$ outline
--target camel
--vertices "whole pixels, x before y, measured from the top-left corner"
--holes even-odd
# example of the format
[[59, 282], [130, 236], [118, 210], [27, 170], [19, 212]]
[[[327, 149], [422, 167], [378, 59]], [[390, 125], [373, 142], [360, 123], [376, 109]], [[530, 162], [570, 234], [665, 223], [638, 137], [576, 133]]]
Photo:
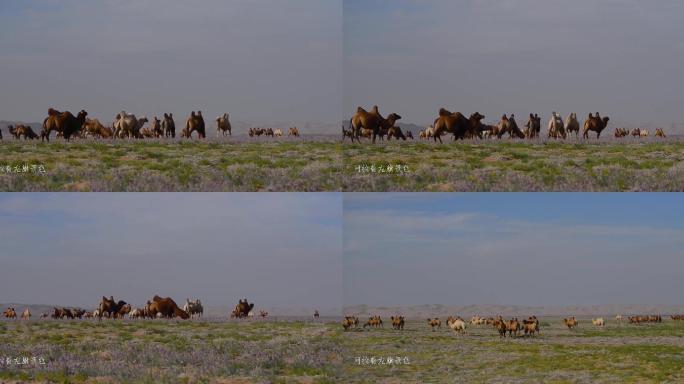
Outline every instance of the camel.
[[36, 139], [39, 137], [32, 129], [29, 125], [19, 124], [15, 126], [11, 125], [8, 125], [8, 130], [12, 136], [13, 135], [15, 139], [20, 139], [23, 134], [25, 140], [32, 139], [30, 140]]
[[574, 316], [570, 318], [564, 318], [563, 320], [564, 324], [568, 327], [569, 330], [572, 330], [573, 328], [578, 326], [578, 322], [575, 318]]
[[156, 117], [158, 116], [154, 116], [150, 128], [152, 132], [154, 137], [157, 138], [161, 137], [164, 135], [163, 130], [161, 126], [161, 120]]
[[594, 116], [590, 113], [587, 119], [584, 124], [583, 138], [588, 139], [589, 135], [588, 136], [589, 131], [593, 131], [597, 133], [597, 139], [599, 138], [601, 133], [608, 125], [609, 117], [605, 117], [601, 118], [598, 112], [596, 112], [596, 116]]
[[497, 319], [492, 322], [492, 324], [497, 330], [499, 334], [500, 338], [505, 338], [508, 328], [508, 324], [503, 319], [500, 315], [499, 315]]
[[192, 300], [192, 301], [188, 298], [186, 298], [186, 302], [183, 308], [183, 310], [189, 314], [191, 318], [195, 315], [199, 317], [201, 317], [203, 313], [203, 307], [201, 301], [198, 299]]
[[254, 303], [249, 303], [246, 298], [240, 299], [238, 305], [235, 306], [235, 308], [231, 314], [231, 318], [245, 318], [247, 317], [254, 307]]
[[109, 299], [103, 296], [101, 302], [99, 306], [99, 319], [101, 320], [103, 315], [107, 314], [107, 317], [116, 318], [120, 312], [127, 304], [130, 312], [130, 306], [125, 301], [121, 300], [116, 302], [111, 295]]
[[181, 137], [187, 138], [191, 138], [192, 132], [197, 131], [199, 139], [206, 138], [205, 124], [202, 115], [201, 110], [196, 112], [192, 111], [190, 117], [186, 120], [186, 124], [185, 128], [182, 133]]
[[525, 125], [526, 128], [524, 132], [526, 138], [538, 138], [540, 134], [541, 128], [541, 118], [536, 114], [531, 114], [530, 112], [529, 118]]
[[563, 121], [560, 115], [554, 111], [548, 125], [548, 138], [554, 138], [556, 139], [561, 138], [566, 139], [566, 134]]
[[290, 127], [288, 130], [288, 136], [300, 137], [300, 133], [297, 127]]
[[398, 330], [403, 330], [405, 324], [405, 320], [404, 316], [391, 316], [391, 320], [393, 329]]
[[113, 135], [113, 131], [109, 128], [102, 125], [98, 119], [86, 119], [86, 120], [83, 126], [84, 131], [86, 136], [91, 136], [103, 138], [111, 138]]
[[[226, 136], [226, 131], [230, 137], [232, 134], [232, 130], [231, 125], [229, 121], [229, 113], [225, 113], [221, 116], [217, 117], [216, 121], [217, 123], [217, 138], [221, 132], [223, 136]], [[281, 134], [282, 136], [282, 131]]]
[[7, 318], [12, 319], [16, 319], [17, 317], [15, 309], [11, 307], [8, 307], [3, 313], [3, 315]]
[[41, 135], [41, 141], [47, 140], [49, 143], [49, 136], [52, 130], [62, 134], [65, 140], [69, 141], [72, 136], [80, 131], [85, 121], [87, 114], [86, 110], [81, 110], [76, 117], [70, 111], [61, 112], [49, 107], [48, 116], [43, 123], [43, 129]]
[[571, 134], [574, 131], [577, 139], [579, 137], [580, 125], [578, 120], [577, 119], [576, 113], [571, 113], [567, 118], [565, 122], [565, 130], [567, 134]]
[[598, 327], [602, 327], [605, 326], [605, 322], [604, 318], [600, 317], [599, 318], [593, 319], [592, 320], [592, 324]]
[[278, 128], [274, 130], [274, 136], [277, 137], [282, 137], [283, 135], [283, 130], [279, 128]]
[[507, 330], [510, 338], [514, 337], [518, 337], [519, 332], [522, 328], [521, 324], [520, 323], [517, 318], [510, 319], [507, 325]]
[[461, 317], [457, 316], [455, 317], [449, 316], [447, 320], [447, 324], [455, 333], [460, 334], [465, 334], [466, 330], [466, 323]]
[[[387, 135], [388, 137], [388, 141], [390, 141], [392, 137], [396, 138], [397, 140], [401, 139], [405, 141], [406, 141], [408, 136], [403, 133], [400, 127], [394, 126], [392, 126], [388, 131]], [[410, 135], [410, 131], [406, 132]], [[412, 138], [412, 134], [410, 137]]]
[[150, 316], [155, 317], [160, 315], [166, 318], [179, 317], [182, 319], [187, 319], [190, 317], [187, 312], [178, 307], [174, 300], [169, 297], [165, 297], [163, 298], [157, 295], [156, 294], [148, 305], [147, 309], [149, 312]]
[[148, 119], [145, 117], [138, 118], [133, 114], [129, 114], [122, 110], [115, 118], [114, 125], [113, 123], [114, 131], [113, 136], [121, 138], [127, 137], [142, 138], [140, 131], [144, 124], [148, 122]]
[[441, 328], [441, 320], [438, 318], [431, 318], [433, 319], [428, 318], [427, 320], [427, 324], [430, 326], [432, 331], [435, 331], [435, 328]]
[[370, 317], [369, 316], [369, 320], [363, 325], [364, 330], [367, 327], [384, 327], [383, 321], [379, 315], [375, 315]]
[[354, 134], [352, 137], [352, 141], [359, 138], [361, 129], [366, 129], [372, 131], [372, 143], [376, 143], [376, 137], [381, 134], [382, 129], [388, 130], [393, 127], [397, 120], [401, 119], [401, 116], [395, 113], [391, 113], [386, 120], [379, 112], [378, 106], [374, 105], [370, 112], [361, 107], [357, 107], [357, 111], [350, 120], [350, 125]]
[[22, 312], [21, 319], [24, 320], [30, 320], [31, 314], [31, 313], [28, 307]]
[[357, 328], [359, 323], [359, 321], [358, 317], [354, 316], [345, 316], [345, 317], [342, 322], [342, 325], [345, 331], [346, 331], [352, 328]]
[[665, 138], [666, 136], [662, 128], [656, 128], [655, 131], [655, 137], [660, 137]]
[[532, 336], [536, 333], [537, 335], [539, 332], [539, 320], [535, 317], [537, 316], [532, 316], [527, 319], [522, 321], [524, 322], [523, 323], [522, 327], [523, 327], [524, 336]]
[[501, 119], [498, 125], [498, 129], [497, 136], [500, 139], [505, 133], [509, 133], [509, 137], [512, 139], [514, 135], [520, 138], [525, 138], [525, 134], [520, 130], [515, 120], [514, 113], [508, 118], [505, 113]]
[[164, 118], [162, 122], [162, 129], [164, 137], [170, 137], [175, 138], [175, 124], [172, 113], [166, 114], [168, 113], [164, 113]]
[[628, 129], [622, 128], [615, 128], [614, 135], [614, 137], [619, 138], [625, 137], [629, 135], [630, 133]]
[[467, 118], [459, 112], [452, 113], [444, 108], [440, 108], [439, 113], [439, 117], [434, 120], [432, 135], [434, 141], [439, 140], [442, 144], [441, 135], [447, 132], [454, 134], [454, 140], [461, 139], [465, 139], [467, 135], [471, 135], [473, 137], [476, 135], [482, 139], [481, 120], [486, 117], [478, 112], [476, 112]]
[[316, 309], [314, 312], [314, 319], [318, 319], [320, 316], [319, 311]]

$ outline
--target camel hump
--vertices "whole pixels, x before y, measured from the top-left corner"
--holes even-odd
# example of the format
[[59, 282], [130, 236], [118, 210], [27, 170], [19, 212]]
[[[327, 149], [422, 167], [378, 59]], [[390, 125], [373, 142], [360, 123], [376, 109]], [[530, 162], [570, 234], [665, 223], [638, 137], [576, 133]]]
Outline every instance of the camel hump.
[[363, 113], [367, 112], [364, 108], [359, 106], [358, 108], [357, 106], [357, 113]]
[[442, 117], [446, 116], [451, 115], [451, 112], [448, 110], [444, 108], [440, 108], [439, 111], [439, 116]]
[[372, 108], [372, 112], [376, 114], [379, 114], [379, 107], [376, 105], [375, 104]]

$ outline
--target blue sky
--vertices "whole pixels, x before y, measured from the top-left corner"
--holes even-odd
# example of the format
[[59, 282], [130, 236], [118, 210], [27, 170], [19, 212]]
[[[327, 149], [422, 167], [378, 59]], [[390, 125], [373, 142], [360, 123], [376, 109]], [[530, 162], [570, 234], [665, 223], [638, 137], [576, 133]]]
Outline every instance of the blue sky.
[[684, 198], [676, 194], [546, 194], [489, 193], [477, 194], [344, 194], [344, 305], [366, 304], [379, 305], [446, 304], [456, 305], [483, 304], [556, 305], [647, 304], [679, 304], [681, 299], [677, 293], [684, 287], [680, 277], [684, 264]]
[[50, 106], [77, 111], [84, 107], [94, 117], [109, 122], [121, 109], [137, 114], [160, 115], [165, 112], [174, 112], [176, 116], [186, 116], [192, 110], [202, 109], [206, 116], [214, 117], [228, 111], [236, 121], [254, 121], [271, 122], [304, 121], [330, 123], [339, 121], [341, 110], [342, 3], [338, 0], [300, 0], [283, 2], [278, 0], [207, 0], [197, 3], [175, 0], [123, 0], [101, 1], [69, 0], [3, 0], [0, 5], [0, 86], [4, 90], [0, 100], [0, 119], [32, 121], [41, 121]]
[[0, 251], [0, 302], [93, 306], [101, 295], [114, 295], [138, 305], [156, 293], [178, 298], [200, 297], [206, 305], [229, 305], [244, 295], [263, 307], [298, 308], [316, 306], [330, 310], [341, 307], [341, 194], [251, 194], [247, 193], [213, 194], [194, 193], [190, 194], [136, 193], [108, 194], [50, 194], [0, 194], [0, 230], [3, 234]]
[[429, 124], [442, 106], [467, 113], [478, 111], [486, 115], [488, 121], [496, 120], [504, 113], [525, 116], [532, 112], [548, 117], [554, 109], [564, 116], [573, 111], [582, 117], [596, 110], [612, 117], [615, 124], [658, 124], [666, 126], [673, 122], [681, 123], [680, 106], [684, 100], [680, 91], [684, 84], [679, 68], [684, 62], [684, 25], [677, 20], [684, 11], [684, 4], [674, 0], [647, 2], [636, 0], [579, 1], [546, 0], [424, 0], [372, 1], [346, 0], [344, 6], [344, 106], [345, 114], [351, 114], [357, 106], [378, 104], [384, 113], [398, 112], [406, 122]]

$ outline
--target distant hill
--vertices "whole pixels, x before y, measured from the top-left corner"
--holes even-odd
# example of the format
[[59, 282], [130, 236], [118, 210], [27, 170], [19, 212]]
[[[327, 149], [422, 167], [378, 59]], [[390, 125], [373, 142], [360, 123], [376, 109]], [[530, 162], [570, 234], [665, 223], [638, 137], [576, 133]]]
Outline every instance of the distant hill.
[[674, 314], [684, 314], [684, 305], [675, 306], [671, 305], [606, 305], [584, 306], [529, 306], [507, 305], [475, 305], [451, 306], [436, 304], [428, 305], [404, 306], [394, 306], [386, 307], [359, 305], [344, 307], [344, 314], [354, 314], [362, 317], [377, 314], [384, 317], [396, 315], [402, 315], [414, 319], [422, 319], [430, 317], [445, 317], [451, 315], [457, 315], [466, 318], [476, 315], [483, 316], [490, 316], [501, 315], [505, 317], [515, 316], [522, 317], [533, 315], [554, 317], [559, 316], [578, 316], [582, 317], [597, 316], [613, 316], [617, 314], [627, 315], [634, 314], [659, 314], [663, 315]]

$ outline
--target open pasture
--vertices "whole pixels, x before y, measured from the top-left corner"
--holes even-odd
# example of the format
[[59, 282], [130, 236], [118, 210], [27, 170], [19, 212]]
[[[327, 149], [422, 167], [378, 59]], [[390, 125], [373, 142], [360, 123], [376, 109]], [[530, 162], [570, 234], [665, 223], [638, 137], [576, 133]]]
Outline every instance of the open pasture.
[[[345, 359], [345, 373], [348, 383], [427, 383], [450, 382], [527, 383], [637, 383], [678, 382], [684, 380], [684, 322], [663, 318], [663, 323], [634, 325], [626, 322], [618, 323], [611, 317], [606, 317], [605, 327], [593, 326], [590, 318], [578, 318], [580, 324], [570, 331], [559, 317], [540, 318], [540, 334], [528, 337], [501, 338], [491, 325], [468, 325], [465, 334], [456, 334], [444, 324], [432, 331], [426, 320], [408, 319], [403, 330], [393, 330], [388, 317], [383, 328], [360, 328], [345, 332], [348, 354]], [[356, 357], [389, 357], [408, 358], [408, 364], [357, 364]]]
[[341, 332], [335, 323], [294, 318], [281, 318], [265, 320], [233, 320], [218, 319], [185, 321], [169, 320], [60, 320], [0, 321], [0, 358], [29, 358], [29, 365], [0, 365], [0, 382], [77, 382], [100, 383], [133, 382], [194, 383], [240, 383], [263, 382], [294, 383], [321, 383], [336, 382], [342, 362]]

